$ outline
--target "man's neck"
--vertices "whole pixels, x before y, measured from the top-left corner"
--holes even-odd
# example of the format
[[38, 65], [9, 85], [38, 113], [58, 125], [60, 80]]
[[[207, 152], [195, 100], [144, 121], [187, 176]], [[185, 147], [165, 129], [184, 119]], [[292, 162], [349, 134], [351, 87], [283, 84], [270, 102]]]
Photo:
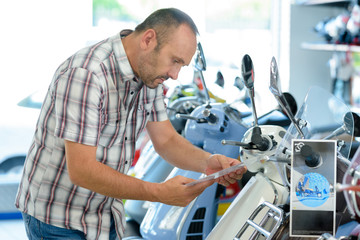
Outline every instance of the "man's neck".
[[[135, 74], [136, 76], [137, 74], [137, 67], [136, 60], [138, 56], [138, 47], [139, 49], [138, 43], [139, 41], [136, 34], [133, 32], [125, 32], [129, 34], [124, 35], [121, 35], [122, 39], [122, 43], [128, 59], [132, 69]], [[120, 34], [124, 33], [122, 32], [128, 30], [123, 30]]]

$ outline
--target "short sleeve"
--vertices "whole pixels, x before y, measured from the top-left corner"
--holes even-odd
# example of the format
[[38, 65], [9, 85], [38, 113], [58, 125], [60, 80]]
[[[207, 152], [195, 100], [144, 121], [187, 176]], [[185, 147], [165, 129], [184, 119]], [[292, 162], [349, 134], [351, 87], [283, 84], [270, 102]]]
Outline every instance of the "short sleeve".
[[53, 93], [55, 108], [55, 117], [56, 121], [55, 126], [55, 136], [71, 141], [93, 146], [98, 144], [101, 126], [101, 115], [102, 91], [98, 79], [93, 73], [81, 68], [71, 68], [66, 71], [58, 78], [53, 87]]

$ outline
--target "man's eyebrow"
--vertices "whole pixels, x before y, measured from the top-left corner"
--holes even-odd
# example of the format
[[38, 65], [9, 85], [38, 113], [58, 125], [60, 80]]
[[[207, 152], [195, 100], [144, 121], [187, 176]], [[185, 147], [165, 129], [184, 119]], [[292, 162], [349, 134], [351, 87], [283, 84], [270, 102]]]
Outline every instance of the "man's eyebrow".
[[185, 63], [184, 59], [181, 58], [177, 58], [177, 59], [180, 63], [185, 64]]

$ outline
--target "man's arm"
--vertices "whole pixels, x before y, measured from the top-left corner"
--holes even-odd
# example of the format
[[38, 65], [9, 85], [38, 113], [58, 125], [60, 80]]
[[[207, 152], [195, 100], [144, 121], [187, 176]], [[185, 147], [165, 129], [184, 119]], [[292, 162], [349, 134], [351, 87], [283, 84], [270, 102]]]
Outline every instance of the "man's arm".
[[158, 122], [148, 122], [146, 128], [149, 135], [156, 151], [158, 153], [171, 164], [182, 169], [205, 173], [205, 170], [207, 166], [207, 160], [211, 155], [210, 153], [206, 152], [199, 148], [195, 146], [186, 139], [176, 132], [169, 120]]
[[197, 184], [190, 187], [184, 185], [193, 180], [180, 176], [178, 176], [162, 183], [156, 183], [146, 182], [136, 178], [120, 173], [96, 160], [96, 147], [81, 144], [65, 140], [65, 145], [67, 168], [70, 178], [73, 184], [83, 187], [95, 192], [111, 197], [121, 199], [127, 199], [144, 200], [158, 202], [162, 202], [171, 205], [186, 206], [207, 187], [214, 182], [209, 182], [202, 184]]
[[[178, 167], [183, 169], [206, 173], [208, 175], [221, 170], [240, 163], [237, 159], [230, 158], [223, 155], [209, 153], [195, 146], [175, 131], [169, 120], [156, 122], [148, 122], [146, 127], [155, 149], [165, 160]], [[237, 180], [242, 178], [242, 176], [246, 171], [246, 167], [238, 170], [234, 173], [231, 173], [224, 176], [216, 181], [226, 186], [233, 183]]]

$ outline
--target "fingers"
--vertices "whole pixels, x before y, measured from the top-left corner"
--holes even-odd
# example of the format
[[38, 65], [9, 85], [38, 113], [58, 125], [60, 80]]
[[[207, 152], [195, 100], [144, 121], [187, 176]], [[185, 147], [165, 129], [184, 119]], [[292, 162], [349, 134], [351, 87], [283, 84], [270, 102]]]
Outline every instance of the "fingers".
[[244, 173], [246, 173], [247, 169], [245, 166], [241, 168], [234, 172], [232, 172], [223, 176], [224, 177], [220, 177], [217, 182], [222, 185], [226, 187], [234, 183], [242, 178]]
[[186, 187], [186, 191], [188, 195], [187, 201], [181, 206], [186, 206], [197, 197], [207, 188], [212, 185], [215, 181], [216, 180], [210, 180], [208, 181], [203, 182], [190, 186], [184, 186]]
[[189, 186], [185, 185], [196, 180], [188, 178], [181, 176], [176, 176], [170, 179], [163, 183], [163, 189], [160, 194], [159, 199], [160, 197], [160, 202], [170, 205], [185, 207], [199, 195], [208, 187], [212, 185], [216, 181], [211, 180], [195, 184], [196, 185]]
[[231, 158], [229, 158], [223, 155], [217, 154], [212, 156], [216, 156], [223, 170], [224, 169], [229, 168], [231, 163], [231, 159], [230, 161]]
[[242, 178], [243, 174], [245, 174], [247, 172], [247, 168], [248, 167], [244, 166], [243, 167], [239, 169], [234, 173], [230, 173], [234, 175], [233, 177], [237, 179], [238, 180], [240, 180]]
[[[165, 187], [163, 191], [161, 191], [161, 202], [170, 205], [182, 206], [182, 207], [186, 206], [194, 199], [202, 193], [206, 188], [210, 186], [215, 182], [217, 182], [222, 185], [226, 187], [232, 184], [241, 179], [243, 175], [248, 169], [244, 166], [239, 169], [233, 172], [227, 174], [214, 180], [210, 180], [198, 183], [191, 185], [185, 185], [196, 180], [188, 178], [181, 176], [177, 176], [164, 182]], [[223, 156], [219, 156], [217, 161], [214, 163], [218, 162], [218, 165], [214, 164], [218, 170], [213, 170], [208, 172], [215, 172], [221, 170], [221, 166], [228, 166], [228, 167], [236, 165], [240, 163], [239, 161], [231, 158], [227, 158]], [[227, 163], [222, 163], [225, 161], [219, 161], [220, 158], [225, 159]]]
[[209, 187], [214, 183], [215, 183], [215, 180], [210, 180], [203, 182], [195, 184], [196, 185], [186, 186], [188, 192], [190, 193], [191, 197], [191, 201], [189, 201], [186, 205], [188, 204], [194, 199], [201, 194], [205, 189]]

